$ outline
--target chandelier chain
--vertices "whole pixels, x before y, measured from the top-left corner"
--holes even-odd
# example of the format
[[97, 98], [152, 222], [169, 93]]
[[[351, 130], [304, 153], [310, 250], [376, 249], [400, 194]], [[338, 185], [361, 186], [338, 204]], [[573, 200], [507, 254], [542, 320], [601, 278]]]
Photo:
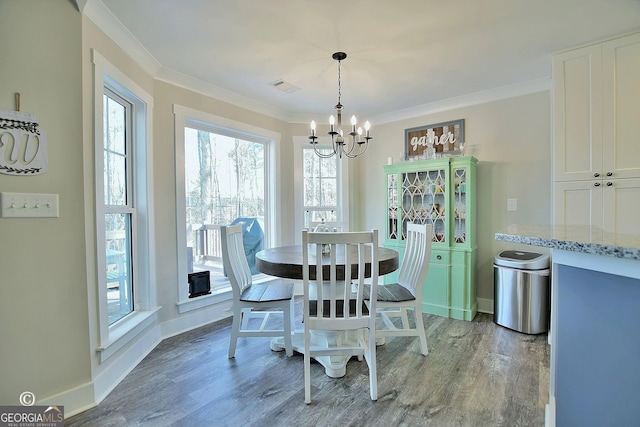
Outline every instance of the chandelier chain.
[[339, 59], [338, 64], [338, 104], [341, 104], [341, 62]]

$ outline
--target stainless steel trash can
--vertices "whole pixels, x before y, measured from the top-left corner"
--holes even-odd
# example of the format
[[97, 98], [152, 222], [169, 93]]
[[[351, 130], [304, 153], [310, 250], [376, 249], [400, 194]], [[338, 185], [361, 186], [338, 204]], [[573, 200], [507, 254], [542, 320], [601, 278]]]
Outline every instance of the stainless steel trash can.
[[511, 250], [506, 250], [496, 255], [494, 261], [494, 323], [527, 334], [538, 334], [549, 330], [550, 306], [549, 256], [540, 253]]

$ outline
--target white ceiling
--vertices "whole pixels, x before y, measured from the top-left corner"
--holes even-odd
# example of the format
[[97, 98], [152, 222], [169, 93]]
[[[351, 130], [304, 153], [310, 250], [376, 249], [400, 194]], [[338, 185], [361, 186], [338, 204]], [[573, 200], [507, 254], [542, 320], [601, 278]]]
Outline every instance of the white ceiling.
[[[640, 28], [640, 0], [276, 0], [77, 0], [82, 10], [112, 38], [137, 59], [156, 77], [292, 122], [315, 119], [325, 123], [337, 100], [337, 62], [330, 57], [335, 51], [345, 51], [349, 57], [342, 62], [342, 101], [345, 115], [381, 122], [392, 115], [410, 116], [413, 111], [463, 96], [495, 92], [506, 94], [549, 87], [551, 53], [635, 30]], [[300, 89], [286, 94], [269, 84], [281, 79]]]

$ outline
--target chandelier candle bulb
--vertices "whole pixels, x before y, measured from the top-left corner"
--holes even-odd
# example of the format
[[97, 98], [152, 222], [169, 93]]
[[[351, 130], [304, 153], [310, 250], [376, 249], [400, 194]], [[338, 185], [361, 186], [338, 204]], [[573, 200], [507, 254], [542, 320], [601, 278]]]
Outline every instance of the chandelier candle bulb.
[[315, 135], [316, 128], [316, 124], [314, 120], [312, 120], [311, 125], [311, 129], [312, 133], [311, 136], [314, 137]]

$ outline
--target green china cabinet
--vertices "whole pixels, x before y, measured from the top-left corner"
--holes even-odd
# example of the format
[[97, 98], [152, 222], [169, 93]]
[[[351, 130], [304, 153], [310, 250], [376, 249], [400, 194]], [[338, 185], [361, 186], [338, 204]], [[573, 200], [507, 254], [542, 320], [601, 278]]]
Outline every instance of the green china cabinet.
[[[464, 320], [472, 320], [477, 312], [476, 281], [476, 158], [468, 156], [415, 161], [385, 166], [387, 200], [385, 246], [398, 251], [402, 257], [404, 253], [407, 222], [432, 223], [434, 232], [430, 265], [423, 289], [423, 312]], [[385, 282], [390, 283], [397, 280], [397, 272], [385, 276]]]

